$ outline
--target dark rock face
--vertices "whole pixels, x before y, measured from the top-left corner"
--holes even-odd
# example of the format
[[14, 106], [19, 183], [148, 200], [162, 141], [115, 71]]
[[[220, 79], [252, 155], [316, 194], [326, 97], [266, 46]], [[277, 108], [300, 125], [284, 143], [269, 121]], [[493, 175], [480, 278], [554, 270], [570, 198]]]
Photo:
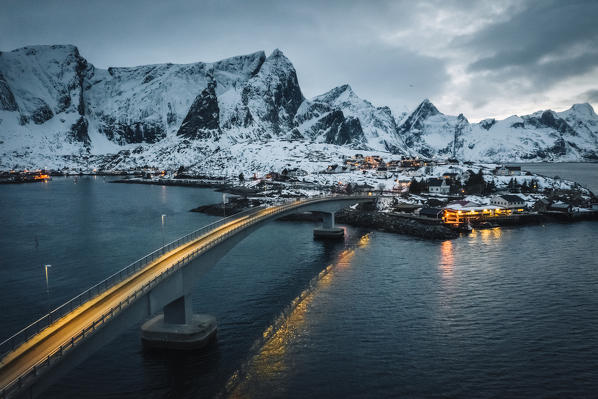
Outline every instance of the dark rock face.
[[326, 104], [319, 102], [311, 102], [308, 107], [306, 111], [296, 115], [296, 123], [300, 124], [308, 120], [311, 120], [320, 117], [320, 116], [332, 111], [332, 107]]
[[534, 117], [529, 117], [525, 118], [525, 123], [538, 128], [549, 128], [553, 129], [562, 134], [566, 134], [574, 136], [576, 133], [574, 129], [563, 119], [555, 116], [552, 111], [548, 110], [543, 112], [540, 118]]
[[168, 105], [167, 122], [168, 125], [175, 125], [177, 121], [177, 116], [173, 109], [172, 105], [169, 101]]
[[37, 124], [41, 124], [52, 118], [54, 114], [48, 105], [42, 100], [38, 98], [34, 100], [36, 105], [36, 109], [30, 114], [30, 118], [33, 122]]
[[14, 96], [4, 77], [0, 71], [0, 110], [13, 111], [17, 111], [18, 107]]
[[166, 134], [161, 124], [154, 123], [136, 122], [124, 123], [118, 122], [111, 118], [104, 117], [102, 121], [104, 125], [100, 127], [100, 131], [110, 140], [112, 140], [122, 145], [136, 143], [154, 143], [164, 138]]
[[337, 109], [328, 113], [317, 122], [316, 122], [312, 128], [313, 135], [316, 136], [321, 132], [326, 132], [325, 139], [325, 143], [341, 145], [360, 143], [364, 140], [364, 136], [359, 119], [350, 117], [346, 118], [341, 110]]
[[496, 124], [496, 120], [493, 118], [491, 119], [487, 119], [480, 121], [480, 125], [483, 129], [488, 130], [495, 124]]
[[177, 133], [178, 136], [190, 139], [207, 139], [212, 138], [217, 139], [220, 137], [219, 116], [219, 111], [218, 102], [215, 91], [216, 84], [211, 82], [194, 101]]
[[347, 117], [340, 126], [338, 130], [333, 134], [333, 129], [328, 133], [326, 137], [326, 142], [332, 144], [343, 145], [353, 143], [357, 143], [363, 140], [364, 136], [361, 125], [359, 119], [352, 117]]
[[76, 123], [72, 125], [70, 133], [72, 139], [82, 143], [87, 147], [89, 147], [91, 143], [88, 133], [88, 123], [85, 117], [81, 116]]

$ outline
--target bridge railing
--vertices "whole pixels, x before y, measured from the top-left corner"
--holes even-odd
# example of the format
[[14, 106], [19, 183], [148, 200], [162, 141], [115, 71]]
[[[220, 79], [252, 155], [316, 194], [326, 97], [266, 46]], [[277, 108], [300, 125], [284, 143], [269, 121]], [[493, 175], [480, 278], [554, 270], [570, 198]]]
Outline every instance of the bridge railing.
[[[14, 349], [15, 342], [25, 343], [31, 337], [51, 324], [51, 320], [55, 320], [73, 310], [87, 300], [91, 299], [115, 285], [169, 251], [190, 242], [231, 221], [253, 214], [266, 207], [261, 206], [229, 216], [194, 231], [164, 246], [122, 269], [56, 309], [2, 343], [10, 351]], [[55, 362], [77, 345], [93, 334], [95, 330], [117, 315], [140, 295], [152, 288], [162, 280], [188, 263], [201, 253], [207, 251], [248, 225], [255, 222], [255, 218], [248, 217], [243, 223], [237, 224], [234, 228], [184, 257], [150, 281], [144, 284], [111, 309], [94, 320], [72, 337], [66, 340], [46, 357], [22, 373], [14, 380], [0, 391], [0, 398], [4, 399], [14, 391], [22, 388], [32, 376], [35, 377], [47, 367]], [[307, 203], [324, 201], [331, 196], [318, 196], [302, 201], [293, 200], [273, 208], [266, 216], [272, 216], [286, 211], [294, 207]]]
[[214, 229], [240, 217], [253, 213], [265, 207], [259, 206], [218, 220], [200, 228], [165, 245], [132, 263], [120, 270], [58, 307], [0, 343], [0, 359], [8, 353], [27, 341], [57, 320], [69, 313], [81, 305], [119, 283], [171, 250], [194, 240]]

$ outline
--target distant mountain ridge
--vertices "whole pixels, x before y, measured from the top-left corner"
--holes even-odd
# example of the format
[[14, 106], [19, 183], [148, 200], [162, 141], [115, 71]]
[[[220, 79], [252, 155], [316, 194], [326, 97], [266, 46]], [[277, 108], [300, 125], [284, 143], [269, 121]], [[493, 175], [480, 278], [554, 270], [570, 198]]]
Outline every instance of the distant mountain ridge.
[[520, 117], [515, 116], [499, 121], [491, 119], [471, 124], [462, 114], [456, 117], [442, 114], [429, 100], [425, 100], [413, 111], [399, 120], [388, 107], [377, 107], [356, 95], [349, 85], [342, 85], [311, 99], [303, 97], [294, 66], [279, 49], [268, 56], [262, 51], [234, 57], [211, 63], [161, 64], [121, 68], [97, 69], [81, 56], [75, 45], [29, 46], [0, 54], [0, 151], [6, 167], [17, 157], [84, 156], [88, 154], [107, 154], [138, 146], [149, 146], [158, 143], [180, 149], [181, 143], [202, 141], [230, 145], [237, 143], [284, 139], [330, 144], [365, 150], [385, 151], [400, 155], [417, 155], [427, 157], [457, 157], [465, 160], [504, 161], [528, 160], [543, 161], [598, 160], [598, 118], [589, 104], [577, 104], [564, 112], [542, 111]]

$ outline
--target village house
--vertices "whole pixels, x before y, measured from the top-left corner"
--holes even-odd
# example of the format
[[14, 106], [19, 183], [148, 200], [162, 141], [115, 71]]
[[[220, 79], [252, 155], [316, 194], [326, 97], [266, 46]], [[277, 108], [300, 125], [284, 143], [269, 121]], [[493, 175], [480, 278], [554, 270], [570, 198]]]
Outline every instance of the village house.
[[446, 172], [448, 173], [444, 173], [442, 176], [445, 180], [453, 182], [454, 181], [458, 180], [460, 177], [459, 173], [453, 172]]
[[289, 176], [287, 177], [293, 178], [302, 177], [308, 175], [308, 172], [302, 169], [298, 168], [286, 169], [286, 168], [282, 171], [282, 175]]
[[401, 169], [401, 165], [400, 161], [396, 160], [391, 160], [386, 164], [386, 168], [387, 167], [389, 172], [399, 172]]
[[406, 167], [420, 167], [422, 164], [420, 160], [416, 158], [415, 159], [407, 158], [406, 158], [401, 160], [401, 166]]
[[534, 211], [541, 212], [547, 211], [551, 203], [551, 201], [547, 199], [543, 198], [539, 198], [534, 204], [532, 208]]
[[435, 219], [441, 219], [443, 216], [444, 212], [445, 211], [441, 208], [424, 207], [419, 210], [419, 216], [432, 218]]
[[454, 201], [449, 203], [446, 207], [454, 207], [458, 206], [464, 208], [479, 207], [482, 205], [472, 201], [462, 200], [457, 200], [459, 201]]
[[490, 201], [491, 204], [494, 205], [509, 209], [520, 209], [525, 207], [525, 203], [523, 199], [519, 196], [510, 194], [505, 194], [501, 195], [493, 196]]
[[493, 175], [502, 176], [517, 176], [521, 175], [521, 167], [519, 166], [504, 166], [503, 164], [503, 166], [495, 168], [493, 172], [495, 174]]
[[548, 207], [548, 211], [558, 212], [567, 213], [572, 213], [573, 209], [572, 205], [565, 203], [561, 201], [555, 201]]
[[325, 169], [323, 173], [329, 174], [346, 173], [350, 172], [349, 166], [345, 166], [336, 164], [333, 164], [328, 166], [326, 170]]
[[428, 181], [428, 185], [429, 189], [428, 190], [430, 194], [437, 194], [448, 195], [450, 191], [450, 185], [446, 183], [446, 179], [429, 179]]

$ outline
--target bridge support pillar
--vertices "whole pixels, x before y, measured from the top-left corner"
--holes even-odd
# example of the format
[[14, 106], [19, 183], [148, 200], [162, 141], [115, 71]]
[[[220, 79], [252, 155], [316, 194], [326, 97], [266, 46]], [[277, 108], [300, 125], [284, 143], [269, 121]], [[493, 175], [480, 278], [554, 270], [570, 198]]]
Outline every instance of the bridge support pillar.
[[335, 239], [344, 237], [344, 229], [335, 226], [335, 212], [322, 212], [323, 218], [323, 227], [314, 229], [314, 238], [323, 239]]
[[205, 314], [193, 314], [191, 307], [191, 295], [184, 295], [163, 307], [164, 312], [152, 318], [143, 324], [141, 328], [141, 338], [144, 345], [151, 348], [178, 349], [199, 349], [205, 346], [215, 337], [217, 328], [216, 320], [213, 316]]

